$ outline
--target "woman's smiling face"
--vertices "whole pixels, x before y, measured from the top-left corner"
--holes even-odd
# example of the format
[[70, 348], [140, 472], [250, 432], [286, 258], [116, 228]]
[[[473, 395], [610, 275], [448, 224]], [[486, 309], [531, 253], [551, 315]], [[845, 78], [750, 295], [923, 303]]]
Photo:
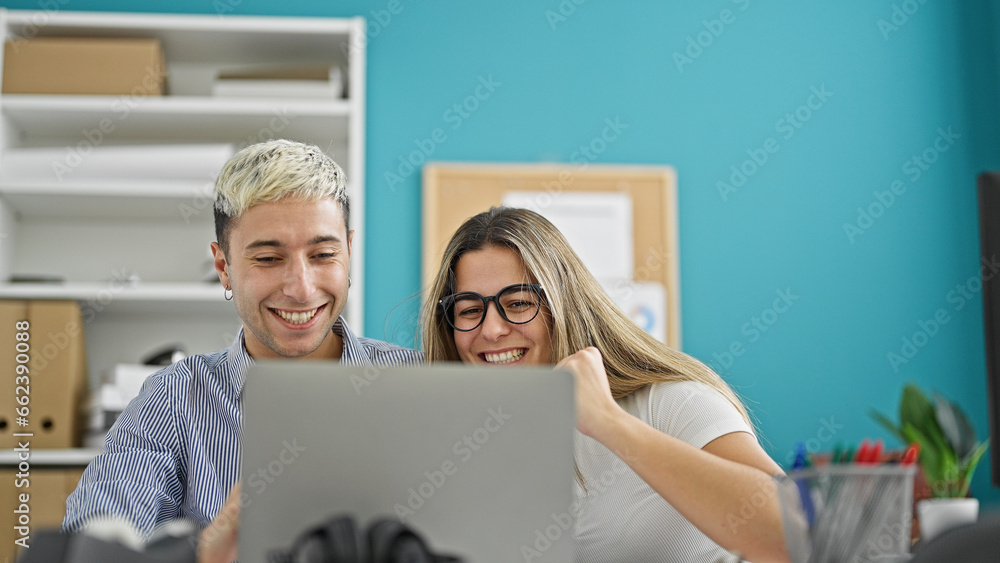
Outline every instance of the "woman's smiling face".
[[[486, 316], [481, 325], [468, 332], [453, 330], [455, 343], [459, 356], [464, 363], [503, 365], [546, 365], [552, 363], [552, 357], [548, 308], [543, 304], [539, 313], [533, 320], [524, 324], [512, 324], [501, 316], [494, 303], [489, 303], [486, 309]], [[506, 247], [490, 246], [479, 250], [467, 252], [461, 256], [455, 267], [455, 292], [474, 292], [484, 296], [494, 296], [501, 290], [511, 285], [537, 282], [530, 277], [517, 253]]]

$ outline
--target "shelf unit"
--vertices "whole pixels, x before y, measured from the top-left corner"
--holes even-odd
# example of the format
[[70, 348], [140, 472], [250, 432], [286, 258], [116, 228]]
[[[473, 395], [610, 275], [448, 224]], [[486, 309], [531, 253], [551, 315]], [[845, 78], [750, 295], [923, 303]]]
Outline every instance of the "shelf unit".
[[[43, 37], [159, 38], [167, 64], [168, 93], [156, 97], [0, 94], [0, 157], [8, 150], [30, 148], [67, 150], [97, 146], [115, 147], [225, 143], [238, 148], [269, 138], [288, 138], [316, 144], [328, 152], [345, 170], [351, 202], [351, 225], [355, 232], [352, 251], [352, 287], [345, 314], [353, 329], [363, 334], [364, 240], [365, 53], [364, 18], [310, 18], [22, 11], [0, 9], [0, 39], [11, 41]], [[230, 345], [241, 324], [231, 303], [224, 301], [222, 287], [211, 279], [209, 244], [214, 239], [210, 177], [182, 180], [159, 177], [93, 179], [69, 176], [58, 181], [3, 178], [0, 169], [0, 280], [16, 275], [56, 276], [65, 280], [59, 284], [0, 283], [0, 299], [76, 299], [95, 314], [84, 326], [92, 386], [116, 363], [134, 363], [156, 348], [179, 342], [190, 353], [206, 353]], [[346, 80], [345, 98], [253, 98], [212, 96], [212, 83], [219, 72], [271, 66], [339, 65]], [[96, 145], [87, 134], [103, 122], [106, 126]]]

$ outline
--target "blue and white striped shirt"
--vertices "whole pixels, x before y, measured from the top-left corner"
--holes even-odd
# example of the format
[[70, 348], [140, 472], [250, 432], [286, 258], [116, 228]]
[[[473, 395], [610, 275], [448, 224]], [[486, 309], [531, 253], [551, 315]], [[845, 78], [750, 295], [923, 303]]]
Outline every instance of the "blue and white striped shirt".
[[[232, 346], [210, 354], [190, 356], [150, 376], [108, 433], [104, 451], [88, 465], [76, 489], [67, 500], [67, 512], [62, 526], [65, 531], [77, 531], [96, 515], [126, 518], [145, 537], [161, 524], [179, 518], [193, 519], [204, 526], [213, 520], [240, 475], [242, 429], [241, 396], [247, 370], [254, 361], [245, 350], [242, 327]], [[423, 353], [383, 342], [355, 336], [341, 317], [331, 329], [344, 341], [341, 362], [357, 365], [377, 365], [384, 366], [422, 363]]]

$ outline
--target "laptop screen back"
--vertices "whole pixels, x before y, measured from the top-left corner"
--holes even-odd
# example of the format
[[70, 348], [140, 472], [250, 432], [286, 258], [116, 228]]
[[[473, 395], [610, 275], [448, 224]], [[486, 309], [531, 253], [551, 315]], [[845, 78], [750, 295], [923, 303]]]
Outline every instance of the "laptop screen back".
[[259, 362], [250, 369], [244, 391], [244, 426], [240, 561], [264, 563], [270, 550], [290, 548], [302, 532], [334, 515], [351, 514], [362, 527], [378, 517], [398, 517], [421, 534], [434, 551], [458, 555], [471, 562], [573, 561], [572, 520], [568, 518], [573, 500], [574, 389], [571, 373], [547, 368], [480, 368], [457, 365], [382, 368], [340, 365], [334, 362]]

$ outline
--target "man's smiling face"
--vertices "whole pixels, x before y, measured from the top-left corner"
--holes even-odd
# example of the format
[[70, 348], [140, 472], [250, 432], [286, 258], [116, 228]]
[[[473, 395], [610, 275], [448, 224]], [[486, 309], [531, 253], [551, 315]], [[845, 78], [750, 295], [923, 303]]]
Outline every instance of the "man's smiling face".
[[310, 202], [292, 198], [253, 206], [237, 219], [228, 236], [228, 253], [224, 253], [217, 243], [212, 244], [216, 268], [224, 285], [232, 286], [234, 304], [246, 328], [244, 336], [247, 350], [253, 358], [338, 358], [342, 344], [331, 328], [345, 307], [348, 291], [352, 232], [348, 233], [340, 205], [333, 198]]

